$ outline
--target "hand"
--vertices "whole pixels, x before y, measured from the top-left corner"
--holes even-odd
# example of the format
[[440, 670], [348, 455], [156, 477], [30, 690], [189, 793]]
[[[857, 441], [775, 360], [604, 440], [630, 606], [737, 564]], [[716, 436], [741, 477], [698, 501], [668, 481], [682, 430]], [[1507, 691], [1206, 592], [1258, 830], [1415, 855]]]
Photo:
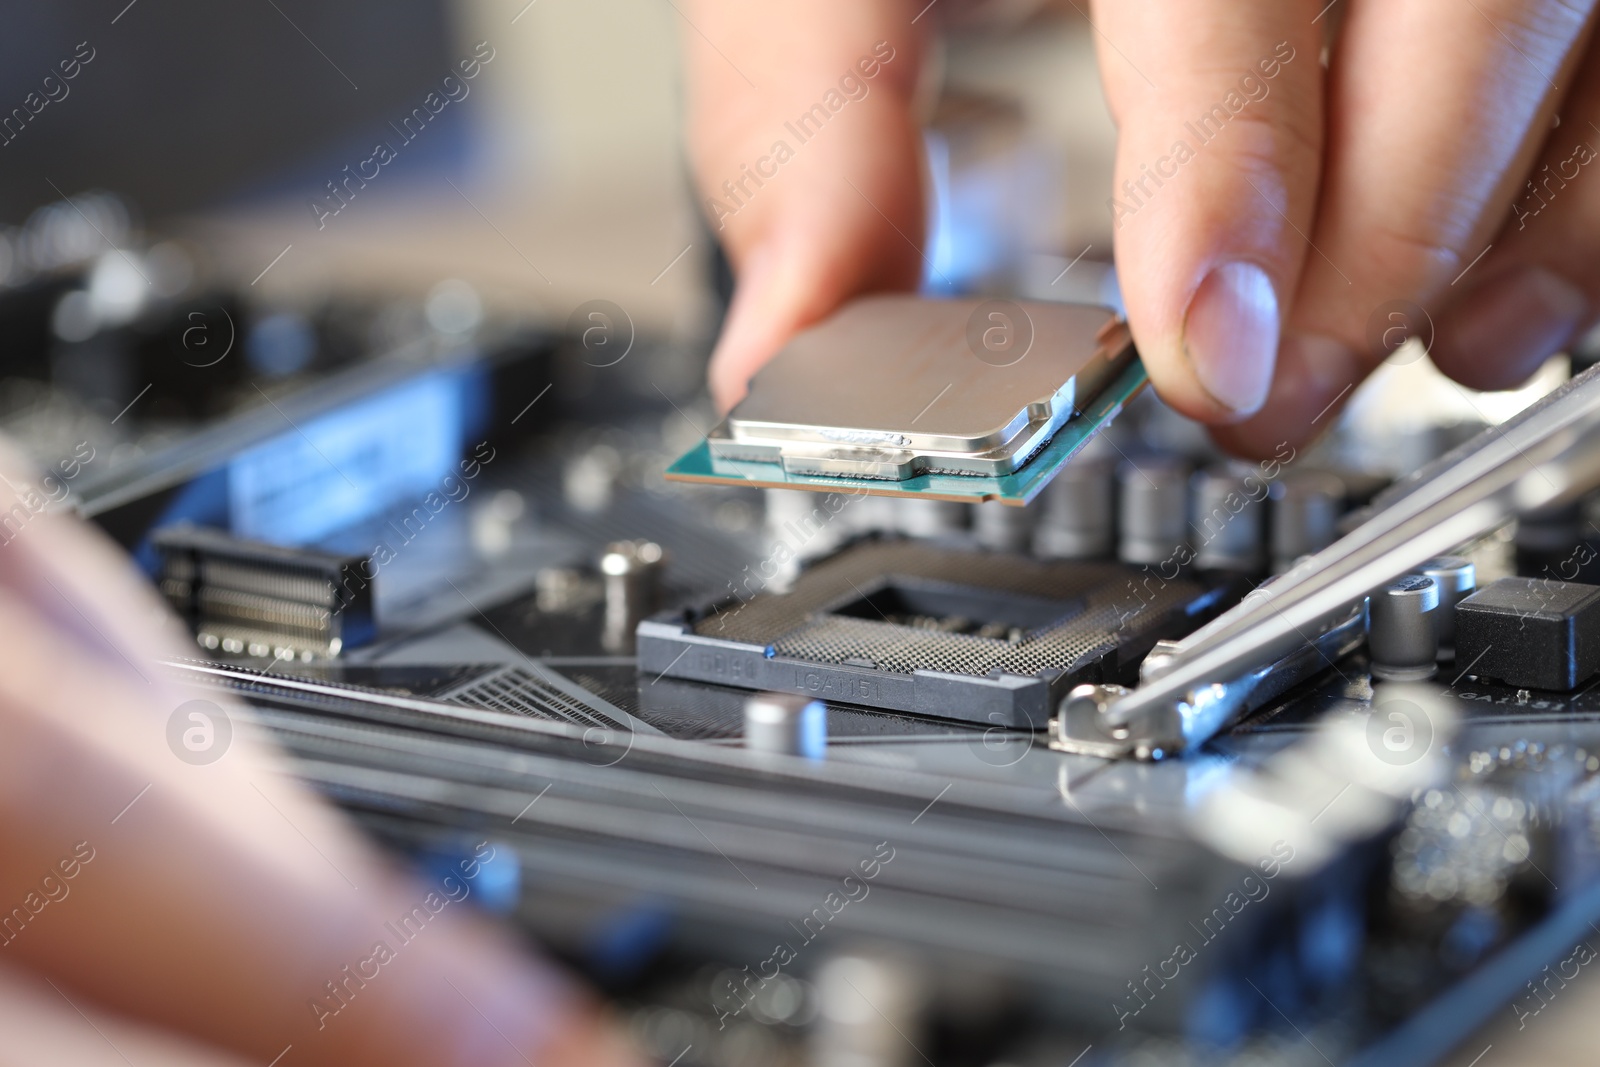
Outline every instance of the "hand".
[[[1512, 387], [1589, 327], [1600, 288], [1600, 179], [1588, 173], [1600, 147], [1600, 64], [1588, 57], [1592, 4], [1551, 0], [1336, 0], [1206, 0], [1184, 5], [1112, 0], [1092, 5], [1103, 77], [1119, 133], [1112, 213], [1118, 268], [1133, 334], [1162, 398], [1184, 413], [1213, 425], [1219, 442], [1243, 454], [1263, 454], [1310, 439], [1330, 425], [1339, 404], [1388, 352], [1395, 338], [1383, 305], [1407, 301], [1425, 309], [1436, 328], [1431, 354], [1445, 372], [1472, 388]], [[690, 16], [726, 59], [690, 29], [691, 138], [702, 190], [709, 197], [835, 77], [834, 70], [881, 37], [899, 48], [893, 87], [841, 112], [811, 146], [721, 223], [741, 284], [711, 367], [713, 395], [724, 408], [741, 396], [748, 376], [794, 332], [860, 291], [915, 284], [923, 211], [912, 126], [919, 6], [890, 1], [749, 5], [699, 0]], [[1342, 18], [1327, 70], [1319, 62], [1327, 22]], [[761, 87], [753, 91], [731, 67], [737, 61]]]
[[709, 368], [713, 398], [724, 411], [744, 395], [749, 377], [794, 334], [861, 292], [915, 288], [923, 266], [919, 246], [924, 225], [920, 128], [912, 108], [926, 18], [912, 25], [918, 9], [907, 0], [685, 0], [681, 5], [690, 97], [689, 148], [710, 219], [739, 276], [738, 288]]
[[[381, 940], [399, 944], [385, 927], [423, 900], [431, 887], [406, 882], [357, 838], [338, 814], [301, 788], [240, 707], [214, 697], [233, 724], [231, 743], [220, 760], [199, 767], [180, 759], [168, 743], [168, 717], [195, 694], [174, 689], [159, 664], [193, 645], [124, 559], [84, 522], [56, 513], [31, 515], [18, 503], [0, 534], [0, 838], [0, 1029], [36, 1053], [32, 1061], [123, 1064], [122, 1048], [173, 1044], [104, 1014], [117, 1013], [265, 1065], [284, 1052], [283, 1065], [375, 1063], [410, 1065], [637, 1064], [578, 988], [511, 946], [507, 933], [448, 906], [365, 981], [347, 979]], [[32, 481], [7, 451], [0, 458], [5, 484], [20, 493]], [[319, 1014], [312, 1001], [327, 1001], [330, 980], [344, 985], [349, 998], [336, 1014]]]

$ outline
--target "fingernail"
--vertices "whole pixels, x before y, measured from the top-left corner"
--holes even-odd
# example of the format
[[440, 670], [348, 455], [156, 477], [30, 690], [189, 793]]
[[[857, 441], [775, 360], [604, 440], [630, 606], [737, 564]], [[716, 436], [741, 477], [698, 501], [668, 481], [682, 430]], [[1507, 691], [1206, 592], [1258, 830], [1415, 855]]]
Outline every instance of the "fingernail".
[[1185, 316], [1184, 351], [1203, 388], [1219, 404], [1238, 417], [1251, 415], [1264, 404], [1272, 378], [1279, 338], [1280, 320], [1277, 297], [1267, 274], [1252, 263], [1236, 262], [1215, 267], [1197, 288]]
[[1544, 360], [1561, 348], [1582, 324], [1588, 312], [1588, 300], [1576, 286], [1541, 267], [1525, 267], [1487, 281], [1459, 299], [1441, 326], [1436, 346], [1451, 375], [1476, 388], [1493, 389], [1514, 387], [1531, 375]]

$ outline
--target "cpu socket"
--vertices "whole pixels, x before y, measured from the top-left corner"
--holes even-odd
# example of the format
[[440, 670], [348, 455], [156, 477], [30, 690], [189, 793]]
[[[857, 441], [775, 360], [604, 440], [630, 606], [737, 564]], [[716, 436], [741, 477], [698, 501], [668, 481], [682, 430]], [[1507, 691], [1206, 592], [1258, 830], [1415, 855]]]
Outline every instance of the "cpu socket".
[[696, 610], [643, 621], [637, 630], [638, 667], [643, 675], [709, 682], [742, 688], [808, 693], [831, 702], [1007, 727], [1041, 728], [1065, 690], [1081, 682], [1123, 680], [1158, 639], [1182, 636], [1227, 604], [1231, 592], [1184, 578], [1167, 581], [1117, 563], [1053, 561], [897, 539], [868, 539], [806, 569], [787, 592], [742, 593]]

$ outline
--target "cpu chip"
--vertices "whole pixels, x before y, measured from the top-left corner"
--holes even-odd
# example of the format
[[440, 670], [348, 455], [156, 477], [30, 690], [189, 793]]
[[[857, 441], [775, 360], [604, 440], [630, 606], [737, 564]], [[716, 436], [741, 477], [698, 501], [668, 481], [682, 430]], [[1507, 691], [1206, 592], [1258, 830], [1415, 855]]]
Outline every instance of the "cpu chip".
[[749, 393], [703, 443], [668, 469], [669, 479], [826, 490], [854, 487], [866, 492], [971, 501], [995, 498], [1020, 505], [1033, 497], [1068, 458], [1112, 418], [1146, 380], [1125, 324], [1111, 309], [1095, 306], [972, 299], [936, 300], [914, 296], [884, 295], [858, 299], [792, 340], [752, 381]]

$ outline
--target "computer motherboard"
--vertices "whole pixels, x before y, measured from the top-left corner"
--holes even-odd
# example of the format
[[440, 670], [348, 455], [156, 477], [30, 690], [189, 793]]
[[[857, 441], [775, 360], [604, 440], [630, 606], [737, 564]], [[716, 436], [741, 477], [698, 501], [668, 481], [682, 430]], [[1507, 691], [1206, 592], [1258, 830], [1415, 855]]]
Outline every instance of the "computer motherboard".
[[[1106, 405], [1045, 480], [958, 493], [877, 494], [808, 467], [809, 492], [763, 478], [666, 479], [679, 457], [711, 467], [715, 423], [691, 371], [661, 384], [683, 353], [643, 338], [622, 362], [595, 359], [579, 336], [517, 332], [456, 344], [424, 339], [285, 379], [251, 402], [148, 435], [74, 482], [72, 504], [126, 547], [196, 634], [193, 657], [167, 666], [196, 696], [235, 693], [290, 754], [295, 771], [423, 874], [486, 840], [518, 857], [515, 877], [484, 901], [607, 993], [648, 1052], [680, 1067], [788, 1064], [1417, 1064], [1435, 1060], [1486, 1019], [1538, 1012], [1600, 916], [1600, 717], [1596, 539], [1586, 500], [1528, 515], [1461, 544], [1278, 660], [1241, 713], [1193, 749], [1111, 759], [1059, 744], [1072, 702], [1148, 679], [1162, 656], [1369, 513], [1392, 476], [1354, 463], [1338, 442], [1253, 465], [1224, 460], [1155, 400], [1109, 372]], [[13, 421], [44, 400], [7, 404]]]

